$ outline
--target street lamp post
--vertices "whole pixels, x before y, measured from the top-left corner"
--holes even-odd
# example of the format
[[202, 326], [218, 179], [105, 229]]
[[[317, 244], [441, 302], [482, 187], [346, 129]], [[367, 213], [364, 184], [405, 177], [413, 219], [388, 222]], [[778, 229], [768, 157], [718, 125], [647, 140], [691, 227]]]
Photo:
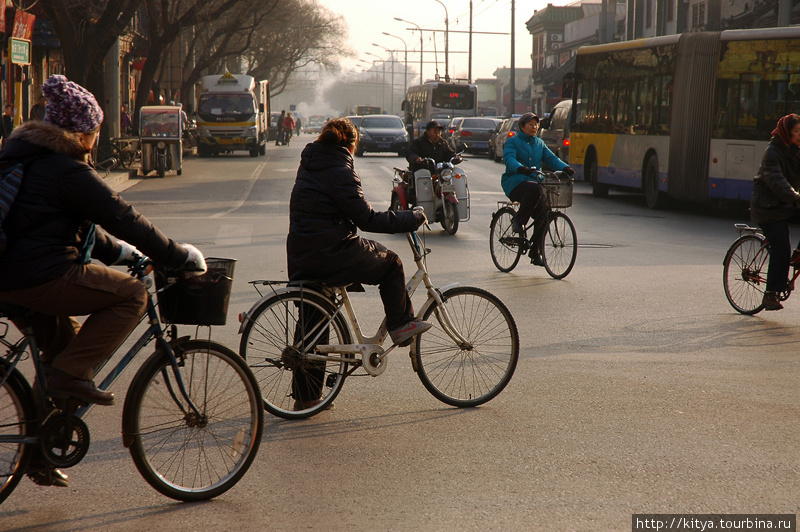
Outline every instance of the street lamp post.
[[403, 90], [404, 99], [407, 92], [407, 72], [408, 68], [407, 55], [407, 45], [404, 39], [400, 37], [386, 32], [382, 32], [384, 35], [396, 38], [402, 41], [404, 45], [404, 92]]
[[419, 84], [422, 85], [424, 81], [423, 72], [423, 39], [422, 30], [420, 26], [412, 22], [398, 17], [394, 17], [395, 20], [406, 23], [411, 24], [415, 26], [419, 32], [420, 36], [420, 57]]
[[447, 9], [444, 3], [440, 0], [433, 0], [440, 4], [445, 10], [445, 16], [446, 14], [445, 23], [445, 81], [449, 82], [449, 64], [448, 60], [449, 44], [449, 17]]
[[385, 60], [379, 56], [375, 54], [368, 52], [364, 52], [365, 55], [369, 55], [377, 58], [381, 61], [382, 65], [382, 73], [383, 77], [382, 88], [382, 108], [385, 109]]
[[396, 60], [394, 56], [394, 51], [390, 49], [376, 43], [372, 43], [372, 45], [383, 49], [390, 53], [390, 56], [392, 64], [391, 79], [391, 83], [390, 104], [391, 114], [394, 114], [394, 98], [395, 100], [394, 91], [395, 86], [394, 82], [395, 64]]

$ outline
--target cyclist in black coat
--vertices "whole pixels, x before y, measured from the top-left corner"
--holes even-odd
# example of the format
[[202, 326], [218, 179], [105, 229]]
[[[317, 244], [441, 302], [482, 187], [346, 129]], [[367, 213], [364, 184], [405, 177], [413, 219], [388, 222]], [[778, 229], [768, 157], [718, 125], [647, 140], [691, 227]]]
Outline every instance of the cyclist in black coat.
[[781, 117], [772, 133], [771, 140], [764, 153], [758, 173], [754, 178], [754, 188], [751, 197], [751, 222], [759, 224], [770, 243], [769, 267], [763, 301], [765, 310], [779, 310], [783, 308], [778, 295], [786, 290], [790, 262], [800, 261], [800, 246], [790, 258], [791, 245], [788, 222], [798, 211], [800, 202], [800, 116], [793, 114]]
[[[360, 178], [354, 169], [353, 154], [357, 141], [357, 131], [348, 119], [334, 119], [327, 123], [318, 139], [304, 148], [290, 202], [290, 226], [287, 242], [288, 275], [291, 281], [319, 281], [338, 286], [356, 283], [378, 285], [387, 319], [387, 327], [394, 343], [402, 345], [416, 335], [430, 328], [430, 324], [415, 320], [411, 300], [405, 289], [405, 276], [401, 260], [396, 254], [378, 242], [358, 237], [357, 230], [381, 233], [396, 233], [413, 231], [425, 221], [424, 214], [410, 211], [375, 211], [363, 195]], [[295, 391], [295, 399], [301, 403], [317, 400], [320, 395], [310, 397], [305, 392], [301, 398]]]

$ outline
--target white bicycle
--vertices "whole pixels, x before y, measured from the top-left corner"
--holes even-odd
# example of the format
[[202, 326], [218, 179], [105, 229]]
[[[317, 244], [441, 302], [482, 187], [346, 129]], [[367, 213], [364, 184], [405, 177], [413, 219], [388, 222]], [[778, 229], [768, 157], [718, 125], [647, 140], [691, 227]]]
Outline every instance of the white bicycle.
[[[389, 353], [399, 346], [394, 344], [384, 349], [382, 344], [388, 335], [385, 318], [374, 336], [366, 337], [362, 332], [346, 287], [309, 282], [295, 283], [260, 280], [251, 282], [262, 297], [249, 311], [240, 315], [240, 354], [250, 366], [261, 388], [265, 409], [275, 415], [289, 419], [307, 418], [327, 408], [338, 395], [346, 378], [363, 368], [363, 375], [378, 376], [386, 370]], [[407, 236], [418, 269], [405, 286], [411, 295], [422, 282], [429, 296], [418, 312], [418, 317], [434, 325], [430, 330], [414, 338], [410, 348], [412, 367], [427, 390], [436, 398], [452, 406], [473, 407], [491, 400], [505, 388], [514, 373], [519, 354], [519, 339], [515, 321], [507, 308], [496, 296], [479, 288], [451, 285], [438, 289], [431, 283], [424, 258], [430, 251], [422, 246], [418, 235], [412, 231]]]

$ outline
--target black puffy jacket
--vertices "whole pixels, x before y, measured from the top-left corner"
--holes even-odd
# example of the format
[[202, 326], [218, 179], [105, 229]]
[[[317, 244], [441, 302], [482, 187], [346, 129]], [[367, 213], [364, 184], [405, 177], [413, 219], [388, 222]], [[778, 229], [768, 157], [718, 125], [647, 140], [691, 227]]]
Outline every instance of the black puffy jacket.
[[413, 211], [375, 211], [363, 195], [360, 178], [354, 169], [353, 157], [345, 147], [314, 142], [304, 148], [290, 202], [290, 226], [287, 241], [288, 272], [290, 280], [320, 280], [333, 284], [344, 284], [358, 282], [361, 273], [375, 263], [376, 256], [364, 239], [358, 237], [357, 230], [380, 233], [395, 233], [412, 231], [418, 226]]
[[794, 203], [800, 199], [800, 151], [797, 146], [788, 146], [779, 138], [773, 137], [764, 153], [758, 173], [754, 178], [754, 188], [751, 197], [751, 222], [757, 224], [789, 220], [798, 210]]
[[122, 248], [107, 233], [130, 243], [161, 265], [178, 268], [186, 261], [187, 252], [183, 247], [169, 239], [107, 185], [89, 165], [78, 135], [42, 121], [30, 121], [15, 129], [0, 153], [0, 160], [21, 160], [25, 162], [22, 184], [3, 227], [8, 237], [8, 249], [0, 258], [0, 292], [37, 286], [62, 276], [78, 260], [80, 247], [87, 229], [93, 223], [103, 227], [96, 232], [92, 257], [107, 264], [114, 263]]

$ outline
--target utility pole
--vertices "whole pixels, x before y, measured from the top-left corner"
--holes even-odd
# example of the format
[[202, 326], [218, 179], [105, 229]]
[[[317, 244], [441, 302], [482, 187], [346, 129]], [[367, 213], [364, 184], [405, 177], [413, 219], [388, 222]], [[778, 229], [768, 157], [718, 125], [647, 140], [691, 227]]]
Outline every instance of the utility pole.
[[508, 116], [512, 117], [515, 111], [515, 0], [511, 0], [511, 38], [510, 81], [509, 86], [510, 98], [509, 111]]
[[468, 64], [468, 82], [472, 84], [472, 42], [473, 20], [473, 2], [474, 1], [470, 0], [469, 5], [469, 27]]

